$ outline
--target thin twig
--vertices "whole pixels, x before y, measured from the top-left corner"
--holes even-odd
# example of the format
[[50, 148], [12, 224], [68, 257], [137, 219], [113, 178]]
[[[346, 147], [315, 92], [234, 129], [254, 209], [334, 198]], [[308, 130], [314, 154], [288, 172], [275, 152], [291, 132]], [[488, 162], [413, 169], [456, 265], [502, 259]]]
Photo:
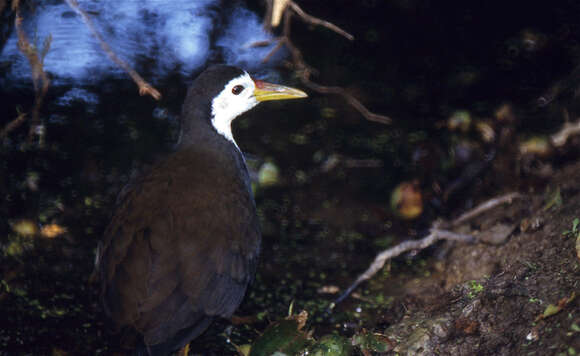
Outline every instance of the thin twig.
[[274, 42], [278, 42], [278, 40], [276, 39], [274, 40], [267, 40], [257, 41], [244, 46], [246, 48], [253, 48], [266, 47], [270, 45]]
[[392, 120], [390, 117], [374, 113], [369, 110], [357, 99], [351, 95], [344, 89], [340, 87], [336, 87], [323, 86], [311, 81], [309, 78], [303, 75], [301, 78], [303, 83], [311, 89], [319, 93], [326, 94], [334, 94], [339, 95], [344, 98], [347, 102], [361, 114], [370, 121], [378, 122], [385, 124], [391, 124]]
[[306, 13], [294, 2], [290, 1], [288, 4], [289, 7], [296, 12], [297, 15], [306, 22], [310, 23], [314, 25], [320, 25], [326, 27], [351, 41], [354, 40], [354, 36], [347, 32], [343, 30], [339, 27], [329, 22], [315, 17]]
[[472, 243], [476, 240], [473, 236], [464, 234], [458, 234], [450, 231], [433, 228], [427, 236], [419, 240], [408, 240], [401, 243], [378, 254], [367, 270], [362, 274], [333, 302], [329, 308], [331, 309], [348, 297], [353, 290], [364, 281], [369, 279], [377, 273], [384, 265], [386, 261], [400, 255], [405, 252], [413, 250], [419, 250], [424, 249], [429, 246], [442, 239], [460, 241], [468, 243]]
[[476, 242], [476, 238], [470, 235], [462, 234], [458, 234], [448, 230], [444, 230], [443, 227], [448, 228], [455, 227], [475, 217], [476, 216], [501, 204], [513, 201], [515, 199], [523, 198], [524, 196], [516, 192], [512, 192], [499, 197], [493, 198], [481, 204], [447, 224], [443, 222], [437, 221], [432, 224], [429, 235], [419, 240], [407, 240], [378, 254], [367, 270], [362, 274], [330, 305], [329, 309], [333, 309], [336, 305], [346, 299], [358, 285], [364, 281], [369, 279], [377, 273], [384, 265], [386, 261], [410, 250], [419, 250], [427, 247], [442, 239], [460, 241], [468, 243]]
[[101, 47], [111, 60], [127, 72], [138, 86], [140, 95], [148, 94], [158, 101], [161, 97], [161, 94], [153, 87], [148, 83], [134, 70], [124, 61], [115, 54], [108, 44], [102, 37], [93, 24], [90, 18], [79, 6], [77, 0], [66, 0], [70, 7], [81, 16], [87, 26], [99, 43]]
[[[28, 59], [31, 69], [31, 75], [35, 92], [35, 99], [31, 114], [31, 120], [28, 137], [30, 143], [37, 133], [40, 125], [40, 109], [49, 87], [50, 81], [43, 67], [43, 59], [50, 46], [51, 37], [49, 35], [40, 54], [36, 47], [31, 44], [22, 28], [22, 18], [20, 14], [19, 1], [13, 1], [12, 8], [15, 12], [15, 27], [18, 39], [18, 47], [20, 51]], [[15, 120], [7, 125], [2, 131], [3, 135], [7, 133], [11, 130], [20, 125], [25, 120], [26, 116], [19, 115]], [[42, 135], [40, 139], [40, 144], [42, 144]]]
[[20, 113], [17, 117], [5, 125], [0, 132], [0, 139], [2, 139], [6, 137], [9, 133], [21, 125], [26, 121], [26, 113]]
[[561, 129], [556, 133], [551, 136], [550, 139], [552, 143], [555, 147], [561, 147], [565, 145], [567, 141], [570, 136], [579, 135], [580, 133], [580, 120], [574, 123], [565, 122]]
[[544, 107], [551, 103], [557, 98], [564, 92], [573, 86], [577, 85], [580, 78], [580, 65], [577, 65], [572, 71], [566, 78], [558, 81], [542, 95], [537, 99], [537, 105], [540, 107]]
[[263, 58], [262, 63], [264, 63], [268, 62], [275, 53], [282, 48], [285, 42], [284, 43], [284, 39], [281, 39], [277, 41], [276, 46]]
[[516, 192], [512, 192], [501, 196], [490, 199], [483, 203], [479, 205], [455, 219], [449, 224], [449, 227], [456, 227], [480, 214], [497, 206], [506, 203], [510, 203], [514, 200], [524, 198], [524, 196]]
[[266, 9], [265, 14], [263, 21], [263, 27], [269, 31], [271, 31], [272, 14], [273, 8], [273, 0], [269, 0], [265, 1], [266, 5]]
[[[330, 86], [324, 86], [314, 82], [309, 77], [318, 71], [311, 67], [304, 61], [301, 51], [292, 43], [290, 36], [291, 29], [290, 27], [292, 15], [296, 14], [306, 22], [324, 26], [344, 36], [350, 40], [354, 40], [354, 37], [330, 22], [322, 20], [307, 14], [296, 4], [290, 0], [284, 13], [283, 30], [283, 35], [276, 39], [276, 46], [263, 58], [262, 62], [265, 63], [269, 61], [275, 53], [285, 46], [290, 51], [292, 58], [292, 66], [302, 83], [311, 89], [322, 94], [334, 94], [343, 97], [347, 103], [360, 113], [364, 117], [368, 120], [385, 124], [390, 124], [393, 120], [387, 116], [374, 113], [369, 110], [357, 99], [351, 95], [344, 89], [340, 87]], [[262, 41], [251, 44], [250, 46], [263, 46], [265, 42]], [[269, 12], [273, 11], [271, 1], [267, 1]], [[287, 11], [290, 7], [293, 11]], [[271, 13], [267, 15], [271, 17]]]

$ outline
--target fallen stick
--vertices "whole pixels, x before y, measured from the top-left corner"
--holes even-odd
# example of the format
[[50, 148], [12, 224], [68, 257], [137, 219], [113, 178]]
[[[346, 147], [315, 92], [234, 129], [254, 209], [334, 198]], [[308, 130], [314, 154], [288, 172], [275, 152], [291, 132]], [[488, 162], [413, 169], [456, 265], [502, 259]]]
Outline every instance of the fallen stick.
[[460, 234], [447, 230], [442, 229], [442, 227], [455, 227], [501, 204], [513, 201], [514, 199], [523, 198], [524, 196], [516, 192], [512, 192], [501, 196], [490, 199], [458, 217], [448, 224], [440, 221], [433, 223], [429, 234], [424, 238], [417, 240], [406, 240], [395, 246], [380, 252], [375, 258], [366, 271], [359, 276], [329, 307], [329, 310], [333, 309], [336, 305], [345, 300], [362, 282], [371, 278], [383, 267], [387, 260], [391, 259], [400, 255], [405, 252], [413, 250], [421, 250], [430, 246], [440, 240], [451, 240], [472, 243], [477, 240], [474, 236], [465, 234]]

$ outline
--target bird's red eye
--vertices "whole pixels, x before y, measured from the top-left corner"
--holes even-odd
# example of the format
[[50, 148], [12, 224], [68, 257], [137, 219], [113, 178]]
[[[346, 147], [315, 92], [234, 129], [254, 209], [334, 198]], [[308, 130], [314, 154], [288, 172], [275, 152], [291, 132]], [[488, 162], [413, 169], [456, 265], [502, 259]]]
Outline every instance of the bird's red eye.
[[237, 85], [232, 88], [232, 92], [234, 95], [238, 95], [244, 90], [244, 86], [240, 85]]

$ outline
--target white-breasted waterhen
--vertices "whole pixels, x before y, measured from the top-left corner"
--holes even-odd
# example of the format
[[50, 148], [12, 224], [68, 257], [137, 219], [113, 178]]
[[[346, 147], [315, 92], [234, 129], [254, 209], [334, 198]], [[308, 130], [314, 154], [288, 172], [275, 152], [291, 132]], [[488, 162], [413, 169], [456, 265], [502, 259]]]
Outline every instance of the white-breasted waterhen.
[[244, 71], [235, 67], [219, 65], [211, 67], [198, 76], [188, 91], [182, 111], [180, 140], [175, 151], [130, 185], [120, 202], [106, 231], [97, 256], [97, 268], [102, 284], [101, 294], [105, 312], [120, 329], [137, 336], [136, 353], [146, 355], [165, 355], [184, 346], [206, 329], [214, 317], [230, 317], [239, 305], [254, 274], [260, 246], [261, 234], [245, 161], [232, 135], [230, 122], [262, 101], [301, 98], [308, 96], [300, 90], [254, 80]]

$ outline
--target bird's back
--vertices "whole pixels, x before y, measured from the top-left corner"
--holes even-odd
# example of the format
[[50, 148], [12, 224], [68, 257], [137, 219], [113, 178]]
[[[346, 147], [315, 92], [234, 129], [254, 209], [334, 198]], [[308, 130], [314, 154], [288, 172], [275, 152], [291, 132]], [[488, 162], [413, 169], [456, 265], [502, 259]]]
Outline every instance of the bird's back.
[[135, 331], [142, 336], [144, 348], [154, 354], [164, 354], [182, 346], [205, 330], [214, 316], [229, 317], [237, 308], [254, 273], [260, 242], [260, 230], [250, 189], [247, 171], [240, 152], [231, 148], [225, 140], [212, 140], [205, 143], [182, 148], [152, 168], [150, 172], [131, 185], [114, 214], [113, 219], [106, 231], [98, 266], [102, 282], [102, 296], [106, 311], [119, 327]]

